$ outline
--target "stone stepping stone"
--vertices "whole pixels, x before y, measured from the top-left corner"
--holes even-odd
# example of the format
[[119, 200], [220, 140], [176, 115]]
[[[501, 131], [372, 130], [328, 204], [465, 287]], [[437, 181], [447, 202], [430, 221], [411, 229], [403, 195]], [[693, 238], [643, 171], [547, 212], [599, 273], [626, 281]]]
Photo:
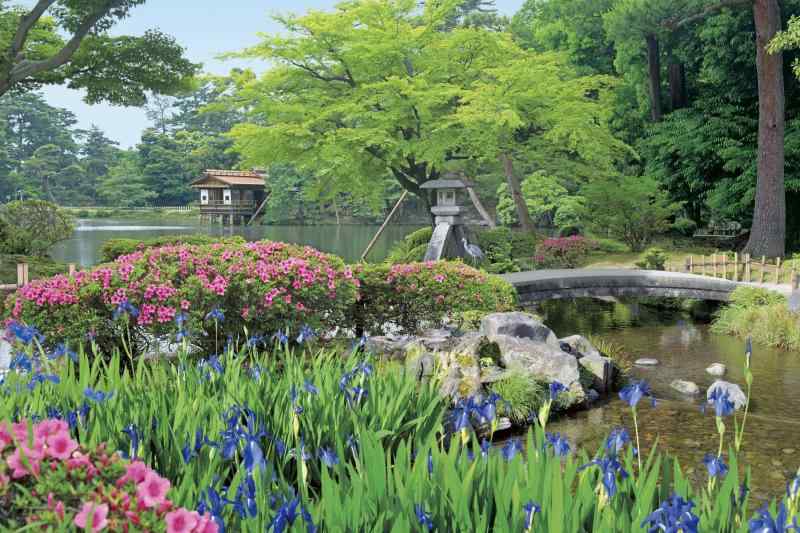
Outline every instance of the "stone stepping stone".
[[641, 358], [636, 360], [634, 364], [638, 366], [656, 366], [660, 364], [658, 360], [654, 358]]
[[720, 363], [714, 363], [706, 368], [706, 372], [710, 375], [720, 377], [725, 374], [727, 369], [725, 365]]
[[697, 384], [693, 382], [684, 380], [674, 380], [670, 383], [671, 388], [683, 394], [688, 395], [695, 395], [699, 394], [699, 388]]

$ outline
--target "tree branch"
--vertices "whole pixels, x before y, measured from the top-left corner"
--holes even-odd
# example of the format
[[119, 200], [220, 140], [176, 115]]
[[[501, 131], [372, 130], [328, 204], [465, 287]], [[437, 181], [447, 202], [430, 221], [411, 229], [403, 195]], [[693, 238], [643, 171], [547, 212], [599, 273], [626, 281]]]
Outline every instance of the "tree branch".
[[39, 0], [31, 11], [21, 17], [17, 31], [11, 45], [10, 52], [10, 59], [14, 62], [23, 49], [28, 37], [29, 33], [45, 12], [57, 0]]
[[344, 76], [326, 76], [318, 72], [306, 64], [291, 60], [287, 60], [288, 63], [307, 72], [316, 79], [326, 82], [332, 82], [337, 81], [346, 83], [352, 87], [355, 84], [352, 80]]
[[679, 29], [682, 27], [704, 18], [726, 7], [733, 7], [745, 4], [752, 4], [753, 0], [722, 0], [716, 4], [711, 5], [694, 14], [681, 19], [682, 18], [671, 18], [661, 23], [663, 27], [672, 31]]
[[56, 69], [70, 61], [84, 39], [92, 29], [106, 14], [105, 9], [92, 14], [85, 20], [81, 24], [76, 30], [74, 35], [58, 53], [48, 59], [39, 61], [24, 61], [13, 68], [9, 77], [12, 83], [16, 82], [44, 71]]

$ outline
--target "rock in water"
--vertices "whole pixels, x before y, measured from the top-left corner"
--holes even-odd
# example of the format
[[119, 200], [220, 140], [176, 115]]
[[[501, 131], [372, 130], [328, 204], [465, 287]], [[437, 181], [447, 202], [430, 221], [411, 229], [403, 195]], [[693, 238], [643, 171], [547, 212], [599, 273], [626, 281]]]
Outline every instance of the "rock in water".
[[506, 335], [496, 335], [490, 338], [499, 346], [501, 365], [510, 370], [519, 370], [536, 376], [549, 382], [557, 381], [569, 388], [574, 384], [579, 386], [579, 379], [578, 362], [575, 357], [543, 342], [538, 342], [525, 338], [517, 338]]
[[711, 375], [719, 377], [723, 376], [726, 372], [726, 365], [719, 363], [714, 363], [706, 368], [706, 372]]
[[653, 358], [640, 358], [635, 361], [635, 365], [640, 366], [655, 366], [659, 365], [659, 361], [657, 359]]
[[507, 313], [495, 313], [487, 315], [482, 319], [480, 331], [492, 340], [493, 336], [507, 336], [521, 338], [548, 344], [559, 350], [559, 344], [556, 335], [545, 325], [528, 314], [520, 312], [511, 312]]
[[559, 339], [559, 343], [563, 344], [569, 347], [569, 350], [564, 350], [579, 357], [595, 357], [601, 355], [599, 351], [584, 337], [580, 335], [572, 335], [572, 336]]
[[711, 396], [714, 390], [721, 388], [724, 392], [728, 392], [730, 401], [733, 402], [736, 409], [742, 408], [746, 403], [747, 399], [745, 394], [741, 388], [736, 384], [735, 384], [721, 380], [717, 380], [707, 389], [707, 399]]
[[690, 395], [695, 395], [699, 393], [699, 388], [696, 383], [690, 381], [682, 380], [673, 380], [670, 386], [675, 390], [683, 394]]
[[610, 358], [604, 357], [598, 353], [595, 355], [589, 355], [582, 357], [578, 360], [581, 366], [590, 371], [594, 377], [592, 386], [600, 392], [605, 393], [610, 389], [613, 377], [613, 364]]

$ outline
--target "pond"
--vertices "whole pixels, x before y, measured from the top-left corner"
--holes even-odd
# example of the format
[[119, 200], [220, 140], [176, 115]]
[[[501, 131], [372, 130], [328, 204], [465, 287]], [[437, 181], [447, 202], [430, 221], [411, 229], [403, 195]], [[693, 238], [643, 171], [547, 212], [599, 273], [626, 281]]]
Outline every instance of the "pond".
[[[99, 263], [101, 247], [106, 240], [119, 238], [144, 239], [161, 236], [181, 234], [240, 235], [251, 241], [266, 239], [312, 246], [320, 250], [338, 255], [350, 262], [357, 262], [378, 229], [377, 225], [264, 226], [248, 226], [224, 227], [217, 225], [201, 225], [197, 220], [188, 218], [160, 222], [154, 218], [127, 219], [79, 219], [73, 238], [56, 245], [51, 251], [52, 257], [57, 261], [89, 266]], [[369, 260], [377, 261], [385, 258], [393, 245], [418, 226], [389, 225], [369, 255]]]
[[[725, 364], [728, 370], [723, 379], [745, 387], [743, 371], [745, 343], [741, 339], [711, 333], [707, 324], [696, 322], [680, 312], [660, 310], [635, 303], [581, 299], [568, 301], [552, 301], [543, 304], [536, 310], [559, 337], [576, 333], [599, 336], [624, 347], [634, 358], [653, 357], [661, 361], [657, 367], [634, 367], [633, 378], [648, 380], [658, 400], [657, 408], [642, 401], [638, 410], [642, 446], [647, 452], [658, 437], [658, 447], [677, 455], [683, 465], [697, 481], [705, 481], [706, 471], [702, 461], [705, 452], [714, 452], [719, 444], [712, 413], [701, 415], [700, 408], [706, 389], [716, 379], [704, 370], [715, 361]], [[752, 468], [752, 490], [757, 499], [780, 495], [800, 465], [800, 416], [800, 353], [755, 346], [751, 364], [754, 376], [751, 406], [743, 447], [744, 462]], [[572, 444], [591, 450], [598, 448], [611, 428], [624, 425], [634, 435], [630, 409], [615, 395], [612, 399], [598, 408], [570, 415], [548, 426], [548, 430], [566, 434]], [[670, 388], [673, 379], [693, 380], [701, 389], [701, 394], [694, 398], [686, 397]], [[733, 420], [728, 421], [728, 437], [732, 434]]]

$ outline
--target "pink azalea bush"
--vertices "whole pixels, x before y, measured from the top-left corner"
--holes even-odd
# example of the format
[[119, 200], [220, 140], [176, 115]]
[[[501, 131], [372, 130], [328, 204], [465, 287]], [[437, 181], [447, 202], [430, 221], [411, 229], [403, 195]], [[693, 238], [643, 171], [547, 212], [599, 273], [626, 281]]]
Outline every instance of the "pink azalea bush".
[[584, 237], [575, 235], [563, 238], [551, 238], [543, 240], [537, 247], [535, 252], [534, 259], [536, 266], [541, 269], [550, 268], [575, 268], [581, 265], [588, 255], [590, 251], [594, 250], [597, 246], [595, 242]]
[[144, 531], [175, 533], [216, 533], [219, 528], [209, 515], [177, 507], [169, 500], [170, 481], [160, 476], [139, 460], [125, 461], [116, 454], [109, 454], [102, 444], [92, 451], [83, 450], [71, 436], [66, 421], [49, 419], [33, 424], [25, 420], [16, 423], [0, 422], [0, 522], [14, 530], [34, 523], [39, 530], [57, 529], [68, 523], [83, 531]]
[[3, 318], [36, 327], [52, 343], [84, 341], [89, 333], [101, 347], [119, 345], [120, 339], [141, 339], [144, 333], [174, 336], [179, 332], [196, 341], [243, 337], [244, 327], [252, 334], [269, 335], [279, 330], [295, 332], [305, 325], [314, 328], [333, 327], [340, 324], [345, 312], [355, 301], [359, 282], [342, 260], [311, 248], [276, 242], [263, 241], [252, 243], [217, 243], [210, 245], [173, 245], [140, 250], [94, 269], [32, 282], [8, 297]]
[[455, 319], [467, 311], [494, 312], [513, 310], [517, 295], [511, 285], [498, 276], [492, 275], [459, 262], [447, 262], [441, 261], [392, 265], [360, 265], [354, 268], [361, 285], [358, 302], [353, 308], [351, 319], [357, 327], [372, 334], [378, 334], [398, 326], [410, 334], [426, 327], [437, 327], [449, 319]]

